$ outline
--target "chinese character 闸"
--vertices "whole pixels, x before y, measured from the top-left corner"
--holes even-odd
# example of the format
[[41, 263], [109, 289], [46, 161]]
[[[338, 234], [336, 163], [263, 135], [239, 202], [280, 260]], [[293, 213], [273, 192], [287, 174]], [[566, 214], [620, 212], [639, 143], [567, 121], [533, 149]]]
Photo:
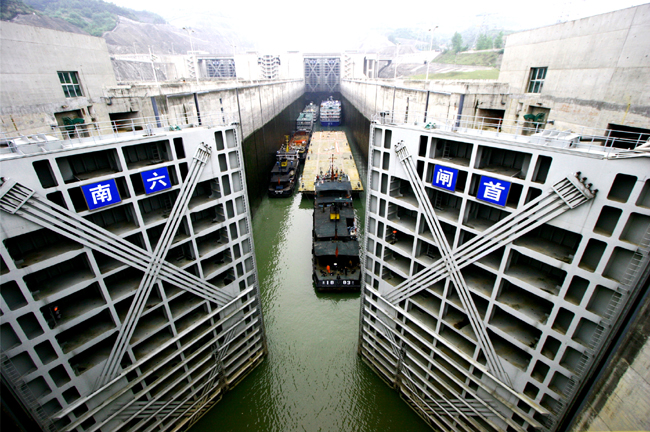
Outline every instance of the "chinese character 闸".
[[454, 175], [455, 174], [451, 171], [446, 170], [442, 169], [439, 169], [437, 173], [436, 179], [436, 183], [439, 184], [445, 185], [450, 188], [452, 187], [452, 183]]

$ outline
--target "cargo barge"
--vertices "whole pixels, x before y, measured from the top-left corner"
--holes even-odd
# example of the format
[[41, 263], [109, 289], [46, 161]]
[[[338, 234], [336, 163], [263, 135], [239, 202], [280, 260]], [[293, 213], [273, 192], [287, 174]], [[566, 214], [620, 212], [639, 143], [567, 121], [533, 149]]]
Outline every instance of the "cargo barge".
[[343, 170], [350, 179], [352, 193], [356, 194], [364, 190], [360, 179], [358, 170], [353, 157], [351, 149], [344, 131], [319, 131], [312, 135], [299, 187], [299, 191], [308, 194], [315, 194], [315, 181], [317, 177], [329, 169], [330, 161], [331, 157], [334, 156], [334, 165]]

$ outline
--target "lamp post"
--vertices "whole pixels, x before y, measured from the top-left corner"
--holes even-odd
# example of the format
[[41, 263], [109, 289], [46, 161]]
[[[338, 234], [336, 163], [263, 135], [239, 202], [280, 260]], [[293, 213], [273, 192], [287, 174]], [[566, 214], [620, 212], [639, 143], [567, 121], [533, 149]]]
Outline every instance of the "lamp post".
[[233, 48], [233, 70], [235, 77], [236, 83], [238, 86], [238, 78], [236, 68], [236, 51], [237, 47], [236, 45], [231, 43], [231, 45]]
[[182, 27], [184, 28], [182, 29], [187, 31], [189, 36], [191, 48], [191, 52], [193, 56], [193, 64], [194, 62], [196, 80], [197, 86], [199, 83], [199, 77], [198, 62], [193, 47], [192, 37], [191, 33], [195, 31], [189, 27]]
[[155, 66], [154, 62], [158, 59], [157, 58], [155, 55], [154, 56], [151, 50], [151, 46], [149, 46], [149, 52], [152, 68], [154, 79], [157, 85], [160, 87], [160, 85], [157, 78]]
[[[436, 28], [437, 30], [438, 26], [436, 26], [432, 29], [428, 29], [431, 33], [430, 45], [429, 52], [429, 57], [431, 54], [433, 39], [433, 34]], [[425, 83], [426, 81], [428, 84], [429, 72], [429, 66], [430, 60], [427, 60], [427, 67]]]

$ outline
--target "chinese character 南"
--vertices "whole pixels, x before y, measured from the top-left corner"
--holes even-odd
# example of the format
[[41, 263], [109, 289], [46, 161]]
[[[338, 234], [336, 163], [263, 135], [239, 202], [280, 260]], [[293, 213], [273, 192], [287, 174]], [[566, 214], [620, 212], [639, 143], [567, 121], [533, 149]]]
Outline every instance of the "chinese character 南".
[[112, 200], [111, 192], [109, 184], [97, 184], [97, 186], [93, 188], [89, 189], [93, 200], [93, 204], [98, 204], [98, 202], [105, 203], [110, 203]]
[[489, 181], [485, 183], [485, 188], [483, 197], [486, 199], [499, 202], [501, 199], [501, 194], [506, 188], [498, 182]]
[[150, 183], [150, 190], [152, 190], [157, 186], [155, 185], [159, 182], [162, 187], [166, 187], [167, 185], [168, 184], [164, 181], [167, 177], [163, 175], [160, 175], [154, 172], [153, 174], [154, 176], [146, 180]]

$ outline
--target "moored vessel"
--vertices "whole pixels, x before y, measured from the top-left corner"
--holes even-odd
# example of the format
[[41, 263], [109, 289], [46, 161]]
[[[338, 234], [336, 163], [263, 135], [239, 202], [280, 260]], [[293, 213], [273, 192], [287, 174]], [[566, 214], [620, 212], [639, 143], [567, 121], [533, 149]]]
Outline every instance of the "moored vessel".
[[320, 113], [320, 122], [321, 126], [340, 126], [341, 122], [341, 117], [342, 113], [341, 102], [338, 100], [334, 100], [331, 95], [328, 99], [321, 102]]
[[319, 106], [315, 104], [311, 101], [305, 108], [302, 113], [312, 113], [314, 121], [314, 122], [318, 121], [319, 113]]
[[342, 170], [334, 169], [333, 158], [328, 173], [320, 175], [316, 178], [313, 223], [313, 278], [316, 291], [343, 291], [356, 290], [360, 288], [361, 273], [356, 221], [354, 213], [352, 197], [352, 188], [349, 177]]
[[286, 197], [291, 196], [295, 188], [296, 178], [300, 164], [300, 160], [298, 151], [285, 144], [276, 153], [276, 162], [272, 169], [268, 189], [268, 193], [269, 197]]
[[297, 151], [298, 155], [301, 160], [304, 160], [308, 151], [311, 135], [308, 131], [298, 130], [293, 133], [289, 141], [289, 148]]
[[307, 112], [301, 112], [296, 122], [296, 129], [298, 130], [305, 131], [311, 133], [316, 120], [313, 113]]

